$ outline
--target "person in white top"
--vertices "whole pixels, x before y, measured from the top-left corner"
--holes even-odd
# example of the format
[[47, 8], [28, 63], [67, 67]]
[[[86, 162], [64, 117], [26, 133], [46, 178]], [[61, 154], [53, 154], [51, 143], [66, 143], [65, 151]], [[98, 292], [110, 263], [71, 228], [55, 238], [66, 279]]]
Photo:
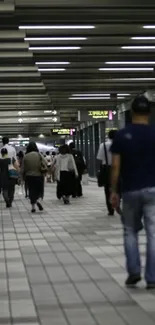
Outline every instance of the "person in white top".
[[[8, 154], [8, 158], [10, 158], [12, 160], [14, 158], [16, 162], [17, 158], [16, 151], [14, 147], [10, 145], [9, 144], [9, 138], [7, 137], [3, 137], [2, 142], [3, 143], [3, 147], [1, 149], [5, 148], [6, 149], [7, 149]], [[1, 153], [0, 156], [1, 158]]]
[[74, 158], [73, 157], [72, 153], [71, 155], [70, 152], [69, 148], [67, 145], [63, 145], [60, 149], [60, 153], [57, 157], [56, 164], [57, 178], [59, 185], [59, 190], [61, 193], [61, 197], [63, 197], [64, 203], [65, 204], [69, 204], [69, 200], [70, 194], [71, 196], [73, 192], [73, 188], [75, 185], [75, 177], [78, 177], [78, 173]]
[[113, 142], [113, 140], [117, 132], [117, 130], [110, 130], [109, 134], [108, 135], [108, 141], [105, 142], [100, 145], [99, 150], [97, 156], [97, 160], [99, 160], [100, 161], [102, 166], [106, 166], [107, 174], [107, 179], [106, 184], [104, 184], [105, 195], [106, 199], [106, 203], [108, 211], [110, 216], [114, 215], [114, 210], [110, 202], [110, 172], [112, 161], [111, 147]]

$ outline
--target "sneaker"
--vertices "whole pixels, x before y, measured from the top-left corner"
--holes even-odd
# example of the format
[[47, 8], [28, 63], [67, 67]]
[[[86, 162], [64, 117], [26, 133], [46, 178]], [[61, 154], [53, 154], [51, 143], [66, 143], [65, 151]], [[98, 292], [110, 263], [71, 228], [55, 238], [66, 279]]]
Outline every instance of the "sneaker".
[[147, 287], [146, 288], [147, 290], [151, 290], [155, 289], [155, 282], [151, 282], [153, 283], [147, 283]]
[[133, 275], [129, 275], [129, 276], [126, 281], [125, 283], [127, 287], [131, 287], [136, 285], [137, 283], [141, 281], [141, 277], [140, 274], [137, 274]]
[[35, 213], [36, 211], [36, 209], [32, 209], [31, 212], [31, 213]]

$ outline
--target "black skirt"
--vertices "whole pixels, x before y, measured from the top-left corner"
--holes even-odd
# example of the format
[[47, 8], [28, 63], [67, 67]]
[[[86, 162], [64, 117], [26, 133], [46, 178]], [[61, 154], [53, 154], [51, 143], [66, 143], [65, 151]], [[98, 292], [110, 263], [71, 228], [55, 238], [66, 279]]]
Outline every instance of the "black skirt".
[[42, 176], [26, 176], [26, 183], [28, 188], [30, 201], [31, 201], [31, 204], [35, 204], [39, 198], [43, 198], [44, 188], [44, 177]]
[[75, 176], [74, 172], [65, 171], [61, 171], [60, 174], [60, 181], [58, 183], [59, 193], [59, 197], [65, 196], [69, 196], [73, 194], [75, 185]]

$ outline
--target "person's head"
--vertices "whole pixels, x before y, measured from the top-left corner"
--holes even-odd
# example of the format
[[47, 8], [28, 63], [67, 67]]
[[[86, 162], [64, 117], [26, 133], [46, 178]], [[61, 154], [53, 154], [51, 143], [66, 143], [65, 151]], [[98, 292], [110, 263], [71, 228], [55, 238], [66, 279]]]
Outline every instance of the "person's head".
[[6, 137], [3, 137], [2, 140], [3, 145], [9, 144], [9, 139], [6, 135]]
[[113, 141], [117, 132], [117, 130], [110, 130], [108, 136], [109, 139]]
[[6, 148], [2, 148], [1, 151], [2, 158], [3, 157], [5, 157], [8, 153], [7, 149]]
[[59, 152], [61, 153], [59, 154], [66, 155], [64, 154], [69, 154], [70, 152], [68, 145], [64, 144], [66, 145], [61, 146]]
[[49, 156], [50, 154], [49, 150], [48, 152], [47, 150], [46, 155]]
[[19, 151], [18, 156], [19, 159], [23, 159], [24, 155], [23, 151]]
[[69, 145], [69, 147], [71, 151], [75, 149], [75, 143], [73, 142], [72, 141]]
[[151, 109], [149, 100], [144, 96], [138, 96], [133, 100], [132, 105], [132, 117], [138, 119], [136, 120], [140, 119], [141, 121], [141, 119], [148, 120], [149, 117], [151, 112]]
[[39, 152], [39, 151], [35, 142], [30, 142], [27, 147], [27, 153], [34, 152]]

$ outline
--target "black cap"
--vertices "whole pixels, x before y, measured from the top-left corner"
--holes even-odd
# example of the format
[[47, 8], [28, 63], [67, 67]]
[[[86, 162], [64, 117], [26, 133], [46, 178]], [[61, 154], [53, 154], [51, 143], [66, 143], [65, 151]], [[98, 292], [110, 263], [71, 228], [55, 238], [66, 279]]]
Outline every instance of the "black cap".
[[132, 111], [136, 114], [142, 115], [146, 115], [150, 114], [150, 103], [148, 99], [144, 96], [143, 95], [141, 96], [137, 96], [134, 100], [132, 104]]

